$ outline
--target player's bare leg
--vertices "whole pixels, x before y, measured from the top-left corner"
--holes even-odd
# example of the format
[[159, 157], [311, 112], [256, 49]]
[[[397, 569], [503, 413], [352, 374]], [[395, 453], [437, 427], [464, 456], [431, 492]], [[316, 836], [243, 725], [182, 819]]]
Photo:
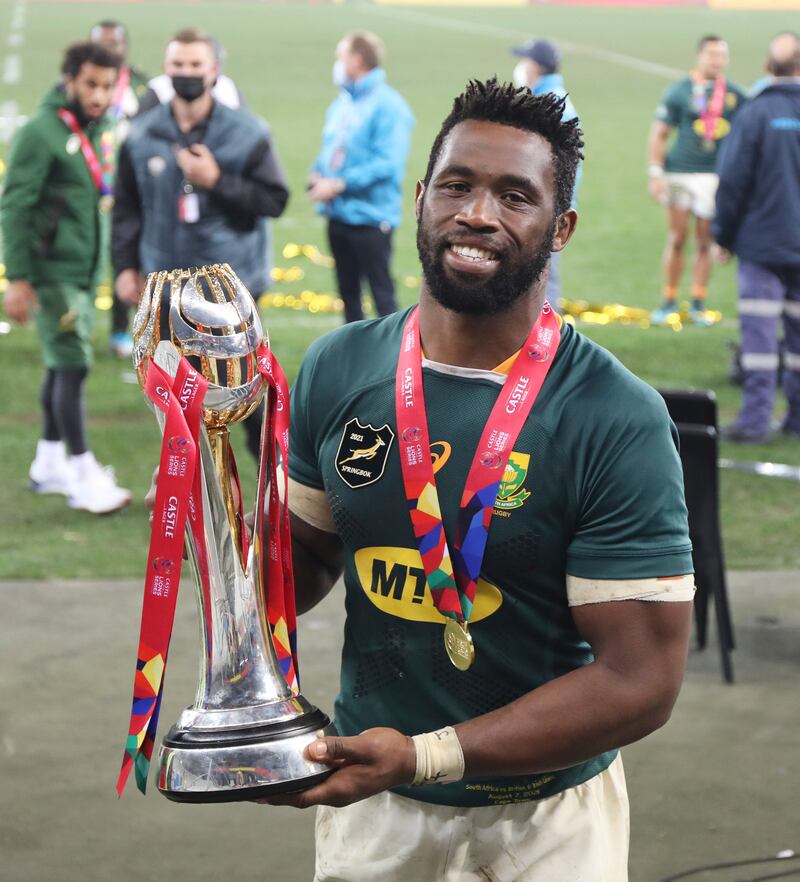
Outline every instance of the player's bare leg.
[[653, 313], [653, 323], [664, 324], [670, 314], [677, 311], [677, 302], [680, 283], [684, 267], [684, 251], [688, 235], [690, 214], [689, 210], [668, 205], [667, 210], [668, 233], [662, 259], [663, 287], [663, 301], [661, 307]]
[[707, 324], [704, 317], [706, 306], [706, 295], [711, 272], [712, 262], [711, 254], [713, 241], [710, 219], [697, 218], [695, 224], [695, 252], [692, 271], [692, 297], [691, 314], [695, 322], [699, 324]]

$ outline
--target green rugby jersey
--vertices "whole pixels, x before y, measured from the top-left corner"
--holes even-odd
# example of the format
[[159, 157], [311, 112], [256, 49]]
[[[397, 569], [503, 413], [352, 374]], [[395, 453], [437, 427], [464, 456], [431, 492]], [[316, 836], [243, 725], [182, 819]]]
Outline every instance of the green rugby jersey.
[[[577, 631], [567, 602], [566, 575], [602, 579], [662, 577], [693, 572], [676, 437], [660, 395], [627, 371], [617, 360], [566, 324], [549, 375], [517, 441], [498, 494], [470, 627], [477, 657], [469, 671], [459, 672], [446, 657], [443, 641], [444, 617], [435, 609], [426, 582], [407, 507], [397, 450], [394, 387], [400, 340], [408, 311], [380, 319], [346, 325], [317, 340], [308, 350], [292, 393], [290, 475], [296, 482], [325, 491], [345, 553], [346, 618], [340, 689], [335, 708], [336, 725], [343, 735], [353, 735], [373, 726], [390, 726], [410, 736], [485, 714], [592, 660], [592, 651]], [[475, 449], [503, 379], [502, 375], [470, 371], [452, 373], [423, 364], [423, 382], [434, 466], [447, 537], [454, 537], [458, 505]], [[397, 789], [406, 796], [444, 805], [477, 806], [541, 799], [585, 781], [606, 768], [617, 753], [612, 751], [569, 769], [537, 775], [465, 780], [454, 784]]]
[[[687, 77], [669, 87], [664, 94], [656, 112], [656, 118], [677, 130], [675, 139], [665, 158], [665, 170], [669, 172], [696, 173], [714, 173], [720, 143], [730, 131], [731, 122], [746, 99], [746, 93], [728, 80], [722, 115], [716, 122], [713, 149], [708, 149], [703, 138], [703, 123], [696, 109], [693, 94], [693, 80]], [[705, 87], [706, 100], [710, 101], [714, 88], [714, 82], [709, 82]]]

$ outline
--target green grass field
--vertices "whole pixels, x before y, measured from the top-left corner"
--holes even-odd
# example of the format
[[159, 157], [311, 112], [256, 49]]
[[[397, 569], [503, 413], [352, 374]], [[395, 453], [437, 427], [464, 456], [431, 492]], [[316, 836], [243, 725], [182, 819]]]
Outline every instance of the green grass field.
[[[324, 227], [302, 196], [306, 171], [316, 153], [323, 112], [334, 94], [330, 76], [334, 45], [346, 30], [366, 27], [387, 41], [389, 80], [406, 96], [417, 118], [406, 190], [407, 220], [397, 233], [394, 269], [398, 281], [418, 275], [412, 218], [413, 181], [424, 171], [428, 148], [453, 97], [470, 77], [509, 76], [513, 63], [508, 47], [532, 35], [551, 37], [564, 45], [564, 73], [586, 133], [586, 163], [580, 196], [580, 227], [563, 261], [564, 293], [570, 297], [651, 308], [659, 300], [659, 258], [664, 234], [661, 209], [647, 200], [645, 173], [645, 139], [654, 108], [672, 74], [690, 67], [697, 38], [707, 32], [723, 34], [731, 45], [733, 79], [746, 86], [760, 77], [767, 39], [792, 23], [786, 14], [679, 9], [615, 9], [531, 7], [526, 9], [388, 8], [365, 4], [319, 5], [234, 2], [146, 3], [126, 4], [34, 2], [27, 6], [19, 83], [0, 83], [0, 107], [16, 101], [20, 113], [30, 113], [56, 76], [63, 45], [84, 36], [97, 19], [116, 14], [130, 26], [133, 63], [156, 74], [166, 37], [180, 27], [199, 25], [221, 38], [228, 51], [226, 70], [243, 88], [252, 109], [269, 120], [294, 193], [286, 216], [275, 224], [276, 265], [302, 267], [305, 278], [275, 287], [288, 294], [335, 290], [331, 271], [302, 260], [287, 262], [280, 255], [285, 243], [314, 244], [325, 252]], [[25, 487], [39, 425], [37, 397], [41, 371], [34, 331], [16, 328], [0, 338], [0, 425], [3, 441], [0, 462], [0, 578], [113, 578], [142, 573], [149, 532], [141, 499], [158, 452], [158, 431], [137, 387], [120, 381], [126, 366], [106, 355], [107, 314], [98, 323], [97, 362], [88, 387], [91, 444], [100, 460], [114, 465], [121, 483], [132, 488], [138, 502], [120, 514], [101, 519], [69, 510], [61, 497], [35, 498]], [[711, 388], [718, 394], [723, 420], [734, 416], [739, 391], [727, 383], [728, 342], [736, 338], [734, 269], [716, 269], [710, 292], [710, 306], [723, 310], [724, 322], [710, 329], [642, 329], [622, 326], [580, 327], [642, 377], [657, 386]], [[723, 524], [728, 565], [737, 568], [800, 568], [800, 547], [787, 540], [786, 523], [797, 512], [797, 483], [722, 472]], [[291, 379], [309, 341], [340, 322], [336, 315], [272, 309], [264, 315], [274, 346]], [[756, 448], [723, 447], [724, 456], [800, 464], [800, 444], [783, 441]], [[413, 286], [400, 284], [401, 301], [411, 304], [417, 295]], [[0, 33], [11, 19], [11, 4], [0, 4]], [[239, 457], [253, 479], [247, 453]]]

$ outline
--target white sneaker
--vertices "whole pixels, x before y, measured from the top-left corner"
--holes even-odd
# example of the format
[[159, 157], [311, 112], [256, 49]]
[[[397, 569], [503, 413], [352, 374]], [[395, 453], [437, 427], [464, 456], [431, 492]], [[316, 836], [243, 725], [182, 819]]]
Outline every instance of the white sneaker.
[[67, 458], [63, 443], [57, 442], [38, 442], [36, 456], [29, 470], [29, 486], [33, 492], [41, 494], [58, 494], [69, 495], [72, 487], [73, 473], [70, 462]]
[[[74, 471], [72, 489], [68, 502], [71, 508], [83, 510], [95, 514], [104, 514], [118, 510], [128, 505], [131, 501], [130, 491], [117, 485], [113, 470], [110, 466], [104, 467], [98, 464], [90, 452], [82, 456], [91, 458], [73, 457], [73, 464]], [[77, 458], [83, 460], [78, 465], [74, 463]]]

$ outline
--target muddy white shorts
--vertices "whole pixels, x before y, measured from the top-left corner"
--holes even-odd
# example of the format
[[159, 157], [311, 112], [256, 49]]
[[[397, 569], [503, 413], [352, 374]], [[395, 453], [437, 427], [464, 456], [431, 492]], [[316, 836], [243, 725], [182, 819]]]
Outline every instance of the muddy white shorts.
[[713, 173], [689, 173], [667, 172], [665, 176], [667, 191], [667, 205], [689, 211], [698, 218], [710, 220], [715, 216], [715, 197], [718, 185], [718, 176]]
[[628, 802], [622, 761], [619, 755], [607, 770], [584, 783], [544, 800], [500, 806], [461, 808], [430, 804], [386, 792], [341, 809], [318, 807], [316, 822], [316, 882], [627, 882], [629, 831]]

